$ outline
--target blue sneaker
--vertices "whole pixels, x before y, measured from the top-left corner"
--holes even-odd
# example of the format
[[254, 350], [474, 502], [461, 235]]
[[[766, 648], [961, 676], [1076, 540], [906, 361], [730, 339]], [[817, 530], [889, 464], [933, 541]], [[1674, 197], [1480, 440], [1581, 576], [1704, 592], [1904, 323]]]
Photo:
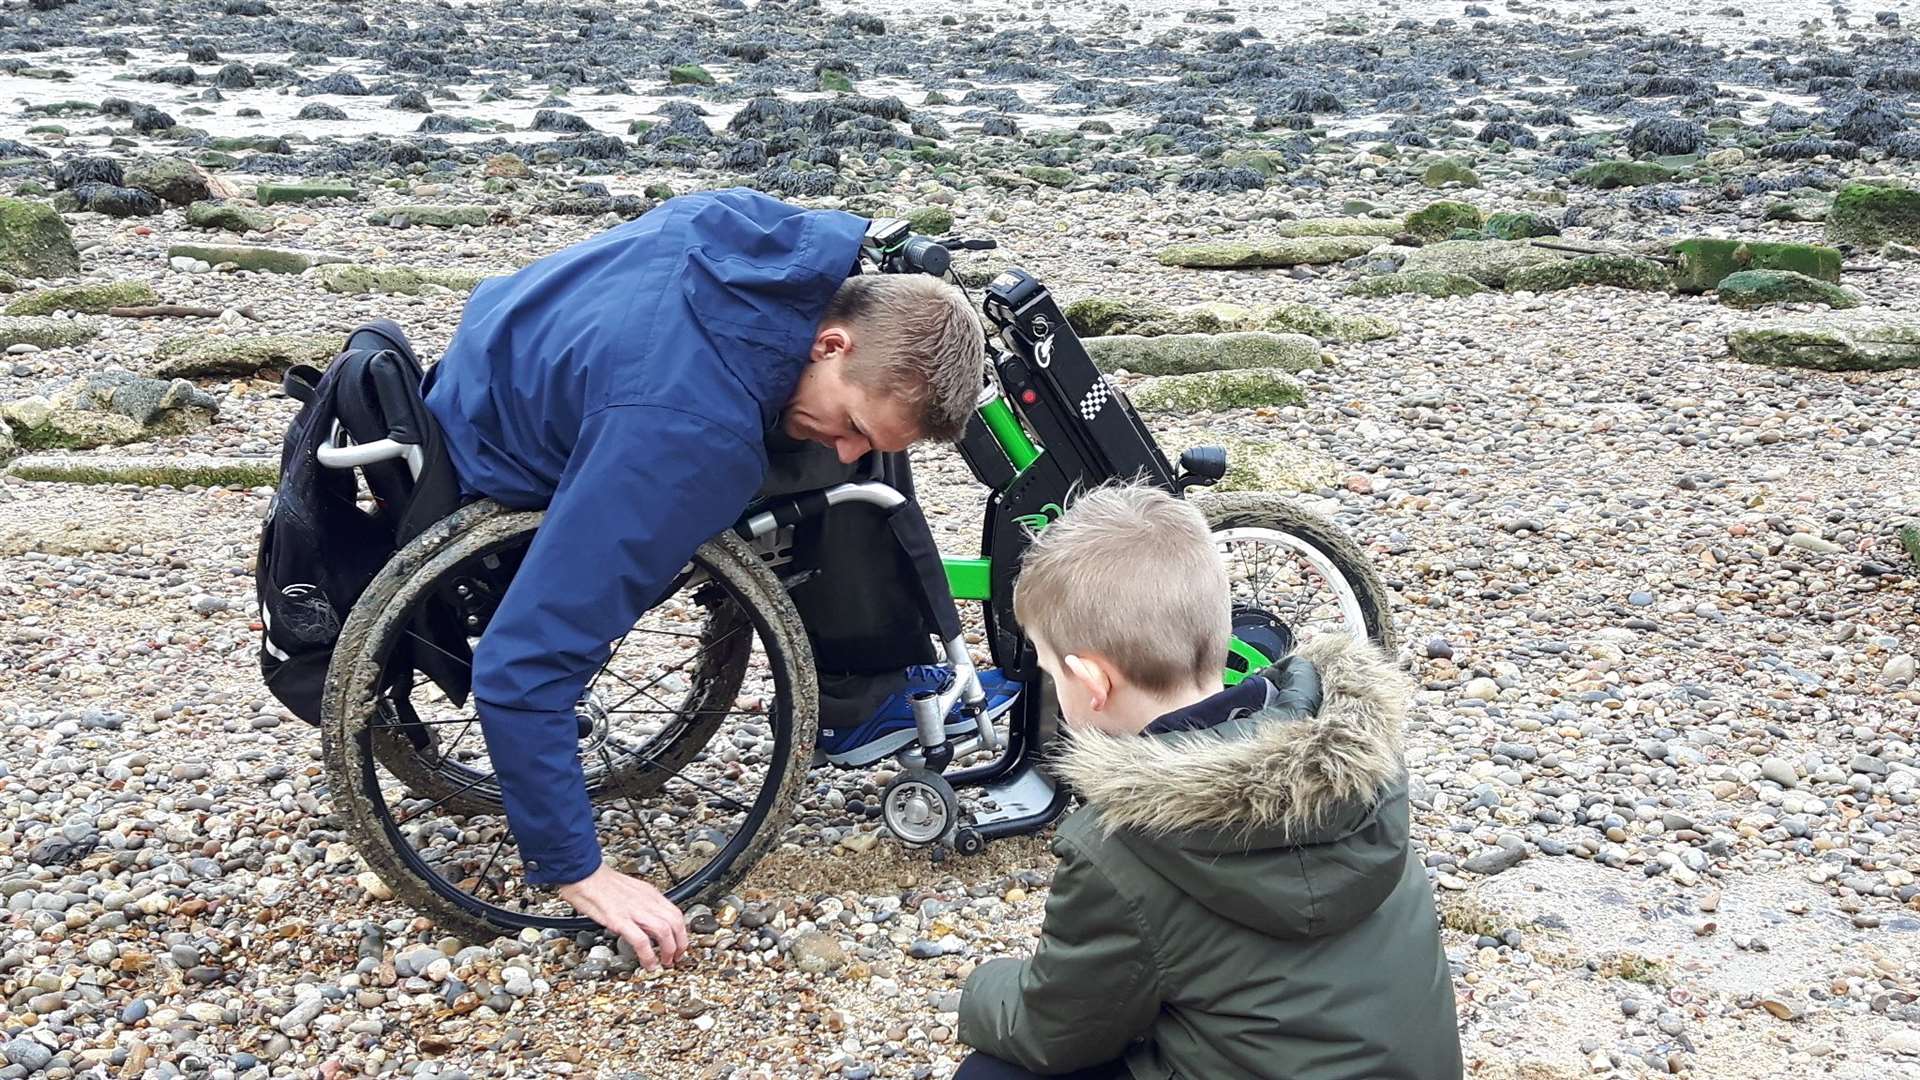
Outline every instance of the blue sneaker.
[[[842, 767], [859, 767], [871, 764], [896, 753], [918, 740], [911, 705], [911, 695], [918, 692], [945, 693], [954, 678], [952, 669], [944, 665], [917, 665], [906, 669], [905, 685], [883, 701], [867, 720], [850, 727], [821, 728], [816, 746], [815, 763], [827, 762]], [[998, 669], [982, 669], [978, 675], [987, 698], [983, 718], [990, 722], [1009, 709], [1017, 698], [1022, 685], [1004, 677]], [[945, 728], [949, 739], [960, 738], [977, 731], [976, 720], [962, 715], [957, 702]]]

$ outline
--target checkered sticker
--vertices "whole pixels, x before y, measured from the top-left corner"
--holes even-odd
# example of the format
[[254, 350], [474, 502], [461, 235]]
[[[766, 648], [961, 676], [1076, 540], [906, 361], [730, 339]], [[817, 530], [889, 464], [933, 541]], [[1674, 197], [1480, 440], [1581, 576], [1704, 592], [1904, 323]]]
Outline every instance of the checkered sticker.
[[1092, 421], [1101, 410], [1112, 395], [1104, 377], [1094, 383], [1079, 402], [1078, 411], [1085, 421]]

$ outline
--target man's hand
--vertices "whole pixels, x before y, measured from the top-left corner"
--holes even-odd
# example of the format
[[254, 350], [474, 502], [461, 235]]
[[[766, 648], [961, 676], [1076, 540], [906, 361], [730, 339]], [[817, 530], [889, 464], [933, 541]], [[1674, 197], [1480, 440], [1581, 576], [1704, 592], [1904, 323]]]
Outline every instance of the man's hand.
[[629, 943], [643, 967], [649, 970], [672, 965], [686, 952], [688, 941], [684, 915], [653, 885], [619, 872], [604, 863], [586, 879], [559, 886], [556, 891], [578, 911]]

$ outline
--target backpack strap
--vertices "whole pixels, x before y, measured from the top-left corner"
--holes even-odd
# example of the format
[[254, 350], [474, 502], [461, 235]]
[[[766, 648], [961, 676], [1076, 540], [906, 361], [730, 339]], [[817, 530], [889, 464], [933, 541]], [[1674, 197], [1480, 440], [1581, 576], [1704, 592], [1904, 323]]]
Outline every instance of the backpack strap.
[[305, 405], [311, 405], [317, 397], [319, 382], [323, 374], [318, 368], [303, 364], [290, 367], [285, 374], [282, 381], [282, 389], [289, 396]]

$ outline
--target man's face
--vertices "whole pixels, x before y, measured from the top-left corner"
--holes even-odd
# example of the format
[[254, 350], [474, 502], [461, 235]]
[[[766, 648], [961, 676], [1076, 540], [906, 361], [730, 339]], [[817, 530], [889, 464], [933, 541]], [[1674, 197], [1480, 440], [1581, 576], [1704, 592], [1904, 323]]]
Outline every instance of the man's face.
[[843, 464], [851, 464], [870, 451], [895, 452], [907, 449], [920, 436], [915, 424], [907, 418], [905, 409], [890, 398], [873, 392], [847, 378], [847, 366], [853, 355], [853, 337], [850, 328], [831, 326], [822, 328], [816, 336], [807, 368], [783, 413], [783, 431], [792, 438], [813, 441], [834, 449]]

